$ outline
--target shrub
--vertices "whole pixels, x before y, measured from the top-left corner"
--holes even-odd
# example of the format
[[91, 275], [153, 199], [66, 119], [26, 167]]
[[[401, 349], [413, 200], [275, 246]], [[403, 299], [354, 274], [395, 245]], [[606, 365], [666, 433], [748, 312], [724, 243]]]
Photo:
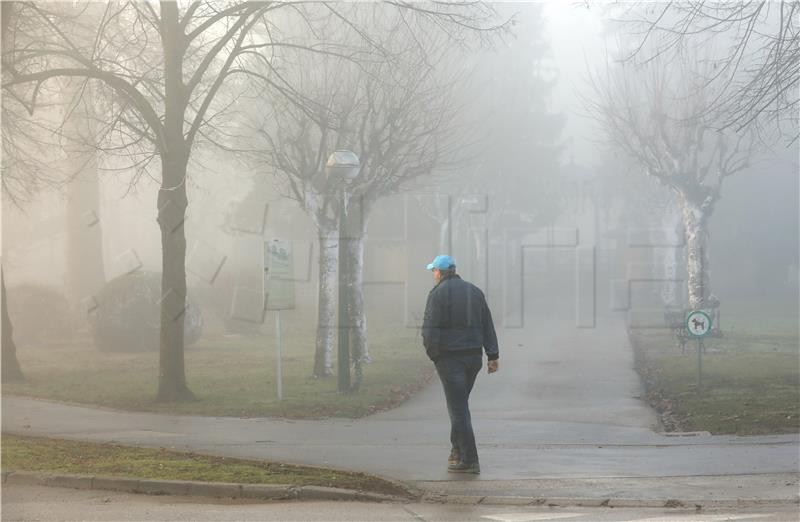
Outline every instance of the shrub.
[[15, 342], [21, 345], [39, 343], [47, 340], [71, 338], [75, 333], [76, 318], [66, 298], [60, 291], [53, 287], [41, 285], [27, 284], [7, 288], [8, 308]]
[[[103, 351], [135, 351], [158, 350], [159, 346], [160, 322], [161, 273], [142, 271], [138, 271], [133, 273], [120, 276], [108, 282], [96, 295], [97, 307], [91, 314], [91, 324], [96, 348]], [[184, 335], [185, 345], [189, 346], [200, 338], [203, 323], [200, 309], [187, 297], [187, 307], [183, 315], [185, 331]]]

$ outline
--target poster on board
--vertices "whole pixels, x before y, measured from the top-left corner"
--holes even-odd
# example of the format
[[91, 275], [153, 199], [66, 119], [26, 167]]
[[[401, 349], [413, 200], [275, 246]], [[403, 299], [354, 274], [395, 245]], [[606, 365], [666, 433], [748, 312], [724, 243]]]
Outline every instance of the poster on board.
[[281, 310], [294, 309], [295, 305], [293, 248], [290, 241], [278, 239], [264, 241], [264, 287], [266, 310]]

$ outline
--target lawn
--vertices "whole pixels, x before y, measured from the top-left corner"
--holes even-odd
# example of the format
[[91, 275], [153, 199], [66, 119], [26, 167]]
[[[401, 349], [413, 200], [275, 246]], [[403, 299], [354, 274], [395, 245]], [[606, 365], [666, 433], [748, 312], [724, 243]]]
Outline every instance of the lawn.
[[367, 474], [270, 462], [213, 456], [156, 449], [131, 447], [114, 444], [103, 444], [34, 437], [22, 437], [3, 434], [2, 439], [2, 471], [27, 471], [104, 476], [118, 476], [149, 479], [180, 480], [253, 484], [309, 485], [341, 488], [403, 496], [407, 496], [408, 492], [399, 486], [385, 480]]
[[311, 333], [289, 328], [284, 333], [283, 382], [284, 400], [278, 401], [276, 387], [276, 353], [274, 336], [250, 337], [217, 336], [203, 339], [186, 351], [186, 371], [188, 385], [198, 398], [195, 402], [162, 404], [154, 401], [157, 382], [158, 353], [104, 353], [96, 351], [88, 340], [19, 347], [17, 354], [28, 381], [21, 384], [3, 384], [3, 393], [130, 410], [238, 417], [275, 416], [294, 418], [344, 417], [355, 418], [397, 406], [428, 382], [433, 374], [433, 366], [425, 355], [415, 330], [396, 326], [374, 328], [370, 338], [370, 351], [373, 362], [364, 366], [364, 379], [359, 393], [344, 395], [336, 392], [336, 378], [314, 379], [310, 377], [313, 364], [314, 339]]
[[722, 323], [724, 337], [705, 340], [706, 352], [703, 356], [702, 386], [698, 389], [697, 342], [689, 341], [685, 354], [681, 354], [669, 332], [662, 330], [637, 330], [629, 332], [635, 351], [637, 368], [645, 384], [647, 401], [661, 414], [662, 421], [668, 431], [707, 431], [716, 434], [756, 435], [800, 432], [800, 344], [794, 318], [782, 316], [777, 306], [759, 320], [759, 307], [740, 306], [727, 316], [727, 321]]

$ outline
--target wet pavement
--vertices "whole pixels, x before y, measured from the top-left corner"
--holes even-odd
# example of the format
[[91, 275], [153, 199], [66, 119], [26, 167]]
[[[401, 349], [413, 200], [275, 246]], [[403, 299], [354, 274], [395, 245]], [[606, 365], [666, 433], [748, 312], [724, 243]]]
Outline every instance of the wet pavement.
[[[480, 374], [470, 403], [481, 457], [482, 474], [478, 477], [454, 476], [446, 472], [449, 429], [443, 395], [436, 381], [400, 408], [363, 419], [302, 420], [219, 418], [111, 411], [7, 396], [2, 399], [2, 430], [22, 434], [161, 447], [357, 470], [415, 483], [428, 490], [462, 494], [534, 495], [536, 490], [560, 487], [576, 495], [604, 492], [636, 498], [658, 493], [668, 499], [670, 491], [727, 494], [731, 498], [750, 498], [748, 488], [760, 489], [765, 475], [773, 474], [780, 498], [796, 498], [800, 453], [800, 435], [749, 437], [698, 435], [680, 438], [659, 433], [655, 413], [640, 400], [641, 384], [633, 368], [632, 352], [621, 319], [604, 319], [596, 329], [550, 328], [505, 329], [501, 334], [501, 369], [496, 375]], [[689, 477], [740, 476], [738, 484], [721, 482], [720, 492], [700, 487], [687, 490]], [[594, 480], [570, 489], [564, 479]], [[638, 477], [662, 478], [662, 485], [629, 479]]]

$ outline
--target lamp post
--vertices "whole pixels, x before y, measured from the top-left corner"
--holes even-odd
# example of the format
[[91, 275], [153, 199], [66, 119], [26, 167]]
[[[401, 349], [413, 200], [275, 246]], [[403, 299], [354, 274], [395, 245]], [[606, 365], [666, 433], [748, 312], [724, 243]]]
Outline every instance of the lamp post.
[[337, 388], [340, 393], [347, 393], [351, 390], [350, 373], [350, 340], [349, 336], [350, 320], [349, 306], [350, 298], [350, 283], [347, 279], [347, 257], [345, 252], [344, 243], [348, 236], [347, 232], [347, 217], [348, 189], [351, 181], [357, 176], [360, 166], [359, 158], [354, 152], [347, 150], [336, 150], [329, 156], [326, 167], [329, 182], [340, 189], [339, 219], [338, 262], [338, 301], [339, 321], [338, 344], [338, 383]]

